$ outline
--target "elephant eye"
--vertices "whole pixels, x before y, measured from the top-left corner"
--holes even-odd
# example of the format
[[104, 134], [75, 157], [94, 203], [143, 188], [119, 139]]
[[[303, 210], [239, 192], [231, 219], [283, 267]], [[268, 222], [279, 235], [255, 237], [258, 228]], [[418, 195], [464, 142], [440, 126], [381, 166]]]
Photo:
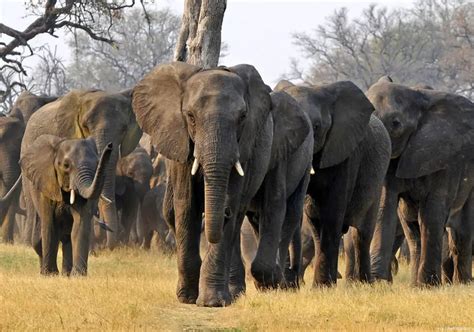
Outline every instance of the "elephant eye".
[[66, 171], [70, 169], [70, 162], [67, 160], [66, 159], [63, 163], [63, 167]]
[[195, 120], [194, 115], [190, 112], [188, 112], [187, 115], [191, 124], [194, 126], [195, 124]]
[[241, 111], [240, 115], [239, 120], [242, 121], [247, 117], [247, 110], [245, 109], [242, 111]]

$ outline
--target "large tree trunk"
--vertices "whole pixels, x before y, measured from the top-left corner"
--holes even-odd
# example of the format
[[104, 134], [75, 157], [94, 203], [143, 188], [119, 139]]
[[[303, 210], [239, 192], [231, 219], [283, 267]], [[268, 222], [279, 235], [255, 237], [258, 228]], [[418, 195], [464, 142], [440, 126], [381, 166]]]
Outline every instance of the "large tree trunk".
[[219, 58], [221, 45], [221, 31], [224, 14], [226, 7], [226, 0], [186, 0], [179, 37], [175, 52], [174, 61], [181, 61], [206, 68], [217, 67]]

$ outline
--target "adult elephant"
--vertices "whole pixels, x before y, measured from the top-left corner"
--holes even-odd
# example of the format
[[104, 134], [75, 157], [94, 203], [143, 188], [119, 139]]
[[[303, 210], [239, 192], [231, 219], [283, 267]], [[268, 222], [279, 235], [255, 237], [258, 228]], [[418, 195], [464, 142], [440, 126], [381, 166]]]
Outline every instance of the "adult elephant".
[[24, 91], [19, 95], [7, 116], [12, 117], [22, 120], [26, 124], [29, 120], [32, 114], [37, 110], [43, 106], [54, 101], [59, 97], [55, 96], [46, 96], [42, 95], [38, 96], [28, 91]]
[[[40, 258], [42, 274], [58, 274], [57, 255], [59, 243], [62, 242], [63, 262], [63, 274], [67, 275], [71, 273], [81, 275], [87, 275], [87, 264], [92, 226], [92, 216], [97, 204], [97, 200], [102, 190], [112, 149], [111, 144], [106, 145], [99, 160], [94, 139], [66, 139], [51, 135], [41, 135], [31, 144], [23, 144], [20, 161], [23, 177], [23, 188], [26, 194], [31, 200], [40, 220], [33, 233], [33, 246]], [[29, 134], [27, 129], [25, 136]]]
[[[27, 91], [21, 93], [10, 110], [8, 116], [0, 118], [0, 161], [0, 195], [3, 196], [8, 192], [20, 175], [20, 167], [19, 163], [21, 142], [24, 132], [26, 124], [32, 114], [38, 109], [44, 105], [55, 100], [57, 97], [39, 96], [35, 95]], [[11, 196], [2, 203], [0, 207], [0, 223], [2, 227], [2, 239], [4, 243], [13, 243], [15, 219], [16, 214], [20, 210], [19, 205], [19, 197], [21, 190], [20, 185]], [[31, 235], [31, 227], [30, 230], [29, 234]]]
[[[132, 112], [130, 90], [122, 93], [109, 93], [98, 90], [73, 90], [59, 99], [44, 106], [34, 113], [28, 122], [22, 146], [30, 146], [40, 135], [49, 134], [67, 138], [93, 138], [97, 146], [98, 152], [102, 153], [109, 142], [113, 143], [113, 149], [104, 184], [99, 204], [100, 215], [114, 232], [107, 232], [107, 247], [112, 248], [117, 244], [118, 222], [115, 199], [115, 172], [119, 155], [126, 156], [135, 149], [141, 136], [141, 131], [136, 122], [134, 113]], [[28, 218], [32, 219], [35, 211], [31, 211], [31, 204], [26, 196]]]
[[[20, 168], [19, 163], [21, 142], [25, 128], [23, 121], [14, 117], [0, 117], [0, 158], [1, 162], [0, 167], [0, 196], [3, 197], [13, 186], [20, 176]], [[4, 243], [13, 243], [14, 228], [15, 222], [15, 216], [19, 209], [19, 198], [21, 187], [19, 187], [0, 204], [0, 224], [2, 232], [2, 239]]]
[[392, 158], [385, 182], [381, 206], [381, 214], [372, 246], [373, 268], [374, 275], [378, 278], [385, 278], [390, 265], [386, 257], [390, 256], [397, 222], [397, 209], [401, 200], [404, 204], [398, 214], [410, 249], [410, 261], [412, 268], [412, 283], [420, 285], [436, 285], [441, 282], [442, 248], [444, 228], [448, 227], [452, 270], [447, 277], [455, 282], [467, 282], [470, 278], [473, 208], [472, 190], [474, 183], [474, 104], [464, 97], [429, 89], [410, 88], [393, 82], [389, 77], [383, 77], [371, 87], [366, 94], [376, 108], [376, 114], [382, 121], [390, 134], [392, 145]]
[[[290, 224], [299, 222], [297, 213], [301, 208], [303, 200], [298, 195], [305, 190], [305, 180], [309, 173], [310, 155], [307, 150], [312, 148], [312, 138], [311, 129], [305, 116], [285, 94], [270, 97], [271, 90], [266, 86], [253, 66], [243, 65], [227, 68], [223, 67], [207, 70], [180, 62], [158, 66], [135, 87], [133, 94], [133, 106], [138, 121], [145, 132], [150, 134], [157, 151], [167, 158], [168, 183], [164, 207], [164, 216], [175, 230], [179, 276], [177, 295], [181, 302], [210, 306], [225, 306], [244, 289], [243, 279], [238, 277], [243, 269], [240, 255], [231, 255], [239, 238], [241, 224], [253, 198], [258, 195], [252, 207], [260, 212], [260, 239], [256, 257], [252, 265], [252, 274], [257, 281], [269, 286], [278, 281], [277, 254], [284, 221]], [[202, 265], [199, 250], [202, 215], [205, 211], [205, 233], [209, 246]], [[296, 154], [301, 155], [301, 159], [288, 166], [286, 162]], [[230, 268], [233, 257], [237, 261]]]
[[346, 258], [346, 278], [367, 282], [371, 281], [370, 256], [369, 250], [379, 204], [380, 192], [391, 154], [389, 136], [380, 120], [372, 115], [374, 108], [361, 90], [351, 82], [337, 82], [332, 84], [317, 86], [297, 86], [287, 81], [282, 81], [277, 85], [276, 90], [285, 91], [294, 98], [308, 115], [312, 122], [314, 135], [313, 166], [314, 171], [308, 189], [308, 195], [315, 201], [310, 213], [305, 213], [312, 228], [317, 255], [315, 262], [313, 286], [332, 285], [337, 282], [337, 272], [339, 245], [342, 234], [348, 231], [350, 235], [345, 243]]

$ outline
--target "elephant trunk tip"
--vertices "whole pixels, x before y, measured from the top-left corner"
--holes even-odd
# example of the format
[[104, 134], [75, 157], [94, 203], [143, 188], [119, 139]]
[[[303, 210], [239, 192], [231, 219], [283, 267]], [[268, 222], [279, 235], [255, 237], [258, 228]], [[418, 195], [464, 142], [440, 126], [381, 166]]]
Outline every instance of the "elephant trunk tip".
[[213, 244], [217, 244], [220, 242], [222, 235], [222, 231], [218, 232], [214, 231], [208, 231], [206, 228], [206, 238], [209, 243]]

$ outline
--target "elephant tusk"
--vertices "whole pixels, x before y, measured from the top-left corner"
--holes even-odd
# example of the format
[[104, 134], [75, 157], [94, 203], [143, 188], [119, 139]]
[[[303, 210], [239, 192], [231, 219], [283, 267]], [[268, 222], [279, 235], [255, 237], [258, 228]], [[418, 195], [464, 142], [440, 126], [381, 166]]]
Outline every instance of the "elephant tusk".
[[244, 172], [241, 164], [239, 160], [235, 163], [235, 167], [239, 175], [243, 177], [244, 176]]
[[197, 159], [198, 158], [195, 158], [192, 166], [191, 175], [193, 175], [194, 176], [197, 172], [199, 168], [199, 163]]
[[311, 167], [310, 174], [313, 175], [315, 174], [315, 171], [313, 167]]
[[103, 229], [109, 232], [113, 232], [113, 231], [104, 221], [97, 219], [96, 220], [96, 221], [102, 229]]
[[118, 148], [118, 153], [119, 157], [118, 158], [119, 160], [122, 159], [121, 147], [121, 143]]
[[70, 204], [73, 205], [75, 201], [75, 193], [73, 188], [70, 192]]
[[112, 203], [112, 200], [107, 197], [103, 194], [101, 194], [100, 197], [105, 201], [110, 204]]

